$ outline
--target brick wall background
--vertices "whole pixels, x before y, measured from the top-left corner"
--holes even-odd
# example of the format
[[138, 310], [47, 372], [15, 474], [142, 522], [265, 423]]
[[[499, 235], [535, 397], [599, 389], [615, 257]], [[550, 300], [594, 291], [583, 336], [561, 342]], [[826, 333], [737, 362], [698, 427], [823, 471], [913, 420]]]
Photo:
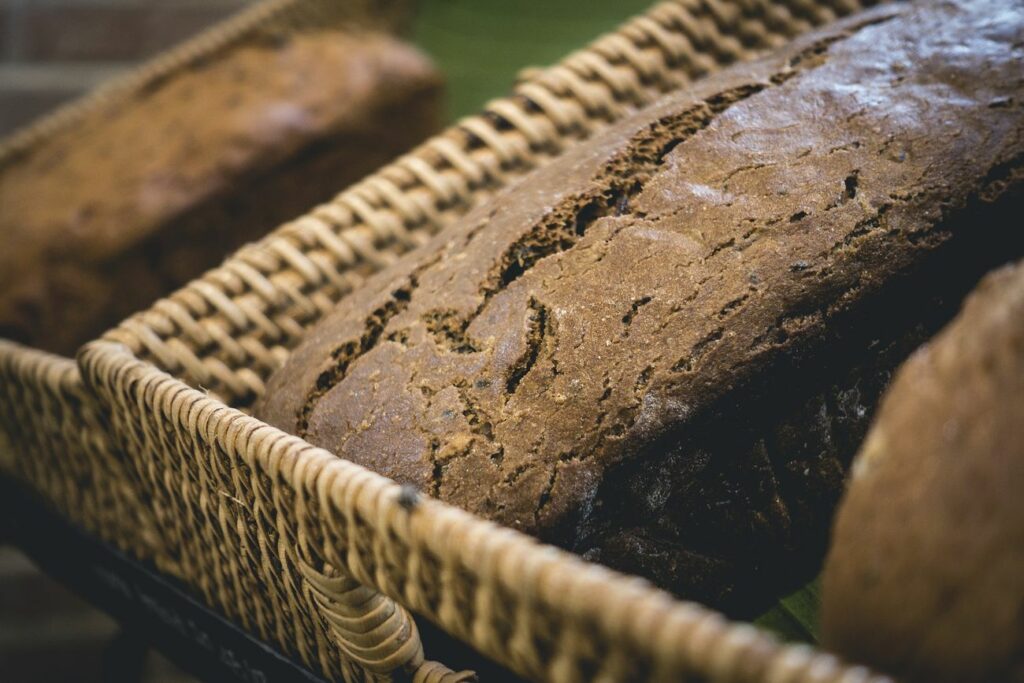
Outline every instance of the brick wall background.
[[243, 6], [251, 0], [0, 0], [0, 136], [5, 134], [61, 103], [82, 93], [144, 59], [179, 42]]

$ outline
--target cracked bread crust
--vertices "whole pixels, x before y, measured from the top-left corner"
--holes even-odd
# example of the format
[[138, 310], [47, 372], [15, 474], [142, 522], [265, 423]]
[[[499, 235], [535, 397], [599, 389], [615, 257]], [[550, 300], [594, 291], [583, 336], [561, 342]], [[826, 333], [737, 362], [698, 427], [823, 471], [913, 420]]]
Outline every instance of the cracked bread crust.
[[[256, 415], [357, 463], [496, 521], [647, 576], [682, 595], [741, 610], [748, 602], [736, 586], [761, 572], [774, 584], [787, 553], [762, 566], [755, 551], [775, 544], [792, 553], [806, 525], [820, 529], [840, 487], [846, 461], [894, 358], [878, 349], [905, 348], [919, 326], [915, 316], [931, 305], [930, 285], [949, 285], [942, 271], [923, 278], [936, 254], [977, 253], [980, 261], [1014, 248], [1006, 206], [1019, 191], [1024, 140], [1021, 11], [993, 0], [882, 7], [810, 34], [763, 61], [734, 67], [667, 98], [533, 174], [374, 279], [316, 326], [270, 383]], [[819, 399], [839, 417], [840, 396], [863, 382], [873, 385], [863, 402], [854, 401], [849, 436], [836, 448], [816, 448], [832, 436], [808, 435], [805, 454], [789, 458], [814, 474], [783, 491], [782, 477], [756, 446], [769, 432], [788, 429], [781, 450]], [[671, 495], [644, 497], [669, 462]], [[850, 340], [843, 353], [826, 358], [830, 341]], [[765, 408], [762, 416], [744, 410], [755, 395]], [[709, 542], [716, 534], [741, 541], [738, 547]], [[691, 539], [686, 532], [706, 518], [715, 518]]]

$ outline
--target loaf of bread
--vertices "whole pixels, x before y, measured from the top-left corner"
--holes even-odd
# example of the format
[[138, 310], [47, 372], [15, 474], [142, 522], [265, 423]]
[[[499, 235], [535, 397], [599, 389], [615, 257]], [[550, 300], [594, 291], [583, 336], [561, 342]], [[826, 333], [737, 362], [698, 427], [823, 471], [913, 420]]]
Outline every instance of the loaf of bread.
[[444, 500], [738, 615], [751, 614], [773, 593], [820, 568], [830, 518], [847, 466], [892, 367], [946, 319], [981, 271], [1024, 248], [1019, 222], [1024, 141], [1024, 14], [1018, 2], [960, 0], [881, 7], [810, 34], [762, 61], [733, 67], [657, 103], [528, 177], [371, 281], [318, 324], [269, 382], [255, 414], [334, 453]]
[[141, 308], [212, 267], [238, 247], [325, 200], [430, 134], [440, 123], [440, 78], [426, 57], [413, 48], [381, 33], [352, 36], [330, 29], [235, 47], [138, 92], [128, 101], [113, 102], [92, 111], [77, 124], [54, 135], [0, 169], [0, 229], [5, 246], [0, 252], [0, 335], [66, 354]]
[[908, 680], [935, 683], [998, 681], [1024, 682], [1024, 437], [1024, 263], [990, 274], [970, 297], [953, 323], [901, 367], [879, 408], [871, 431], [854, 463], [849, 489], [839, 507], [823, 585], [823, 636], [827, 645], [852, 658], [874, 665]]

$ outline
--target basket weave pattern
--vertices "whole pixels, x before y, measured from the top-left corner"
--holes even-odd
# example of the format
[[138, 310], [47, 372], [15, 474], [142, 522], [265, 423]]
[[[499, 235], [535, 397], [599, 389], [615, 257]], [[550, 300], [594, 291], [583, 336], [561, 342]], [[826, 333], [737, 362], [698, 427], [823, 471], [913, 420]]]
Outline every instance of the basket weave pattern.
[[554, 681], [699, 680], [824, 682], [883, 680], [806, 648], [782, 646], [749, 626], [731, 625], [714, 612], [672, 600], [670, 596], [432, 500], [416, 500], [389, 481], [254, 420], [242, 412], [264, 390], [264, 381], [284, 360], [304, 331], [369, 276], [525, 173], [659, 95], [729, 62], [742, 59], [865, 4], [850, 0], [679, 0], [664, 2], [551, 69], [532, 74], [507, 99], [499, 100], [255, 245], [89, 346], [80, 358], [88, 384], [107, 412], [132, 476], [153, 506], [163, 563], [190, 582], [211, 606], [331, 676], [354, 680], [405, 671], [418, 680], [459, 680], [462, 676], [424, 659], [408, 607], [529, 678]]
[[[0, 468], [26, 481], [37, 492], [83, 528], [141, 557], [152, 558], [160, 544], [147, 510], [137, 500], [139, 488], [116, 455], [105, 424], [88, 400], [74, 361], [0, 339], [0, 449]], [[374, 10], [374, 0], [265, 0], [208, 29], [188, 41], [9, 136], [0, 143], [0, 172], [53, 135], [75, 126], [83, 118], [96, 110], [130, 105], [134, 95], [185, 69], [214, 58], [229, 47], [261, 41], [270, 36], [365, 23], [388, 31], [404, 21], [401, 0], [395, 0], [396, 13], [382, 15]]]
[[68, 518], [79, 520], [90, 532], [139, 557], [150, 559], [150, 548], [155, 545], [153, 526], [147, 511], [137, 503], [136, 492], [142, 489], [125, 482], [123, 465], [111, 447], [105, 422], [81, 382], [78, 369], [73, 361], [0, 340], [0, 432], [5, 437], [10, 451], [3, 466], [24, 480]]
[[[0, 423], [14, 459], [0, 460], [84, 527], [186, 580], [210, 605], [335, 680], [385, 680], [400, 671], [417, 681], [455, 683], [466, 678], [424, 658], [409, 606], [526, 676], [556, 681], [640, 679], [847, 681], [874, 680], [862, 669], [844, 669], [832, 658], [799, 648], [782, 648], [750, 627], [729, 626], [723, 618], [433, 501], [409, 502], [393, 484], [242, 414], [306, 329], [363, 280], [520, 176], [668, 90], [730, 62], [745, 58], [869, 2], [844, 0], [676, 0], [658, 6], [553, 68], [535, 73], [518, 85], [513, 96], [496, 102], [364, 181], [127, 322], [81, 355], [91, 394], [71, 361], [0, 342]], [[270, 0], [147, 66], [141, 72], [26, 130], [0, 147], [1, 166], [94, 106], [110, 103], [224, 47], [260, 33], [331, 22], [333, 0]]]
[[[151, 454], [174, 507], [167, 538], [174, 544], [185, 576], [203, 577], [197, 586], [209, 603], [312, 664], [318, 660], [332, 675], [338, 663], [325, 656], [337, 648], [369, 674], [414, 669], [421, 681], [425, 668], [412, 623], [399, 603], [432, 619], [449, 631], [528, 678], [564, 682], [649, 680], [820, 683], [882, 683], [889, 680], [804, 646], [783, 646], [750, 625], [731, 624], [719, 614], [691, 603], [682, 603], [636, 579], [625, 577], [431, 499], [415, 499], [395, 483], [264, 424], [129, 356], [123, 346], [97, 341], [82, 354], [90, 384], [110, 407], [126, 448]], [[332, 610], [379, 624], [375, 611], [395, 620], [380, 635], [332, 619]], [[323, 627], [332, 647], [324, 651], [316, 627]], [[380, 592], [359, 591], [350, 597], [353, 581]], [[158, 406], [161, 410], [139, 416], [139, 405]], [[459, 676], [443, 669], [449, 681]]]

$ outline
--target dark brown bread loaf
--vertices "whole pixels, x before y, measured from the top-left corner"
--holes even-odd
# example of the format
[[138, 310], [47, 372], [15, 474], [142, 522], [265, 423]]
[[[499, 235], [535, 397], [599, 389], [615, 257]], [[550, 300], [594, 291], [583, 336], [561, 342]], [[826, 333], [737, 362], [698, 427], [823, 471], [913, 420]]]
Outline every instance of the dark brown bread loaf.
[[351, 36], [334, 31], [321, 31], [238, 47], [176, 74], [131, 98], [93, 111], [78, 124], [57, 134], [0, 171], [0, 232], [5, 242], [0, 254], [0, 335], [66, 354], [124, 318], [219, 263], [231, 250], [311, 208], [427, 136], [440, 124], [440, 78], [423, 54], [385, 34]]
[[1017, 216], [1024, 139], [1023, 16], [1019, 3], [977, 0], [882, 7], [807, 36], [763, 61], [730, 69], [664, 100], [534, 174], [377, 278], [316, 326], [269, 385], [256, 414], [284, 429], [439, 498], [736, 613], [749, 612], [772, 588], [800, 579], [823, 554], [830, 512], [872, 406], [894, 365], [941, 323], [983, 268], [1023, 247]]
[[881, 667], [908, 680], [933, 682], [1024, 681], [1024, 447], [1024, 263], [987, 276], [952, 324], [902, 366], [880, 406], [876, 420], [854, 464], [849, 490], [838, 509], [833, 542], [824, 574], [823, 635], [828, 645], [851, 657]]

